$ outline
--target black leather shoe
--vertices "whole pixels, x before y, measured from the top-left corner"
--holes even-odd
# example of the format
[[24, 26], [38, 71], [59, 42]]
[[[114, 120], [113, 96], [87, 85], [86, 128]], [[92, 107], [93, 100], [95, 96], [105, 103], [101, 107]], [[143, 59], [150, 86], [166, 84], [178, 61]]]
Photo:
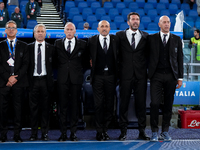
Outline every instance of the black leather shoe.
[[41, 139], [44, 141], [48, 141], [49, 139], [48, 135], [46, 134], [42, 134]]
[[59, 141], [66, 141], [67, 140], [67, 136], [64, 132], [63, 135], [62, 133], [58, 140]]
[[1, 136], [1, 142], [6, 142], [7, 140], [7, 136], [5, 135], [6, 136]]
[[78, 139], [75, 133], [71, 133], [70, 138], [71, 141], [78, 141]]
[[139, 135], [138, 140], [150, 140], [150, 137], [144, 132], [140, 132]]
[[31, 141], [36, 141], [37, 139], [37, 134], [32, 134], [30, 138], [28, 139]]
[[105, 140], [109, 140], [110, 138], [108, 134], [106, 133], [108, 132], [105, 132], [103, 133], [104, 137]]
[[21, 138], [19, 134], [14, 135], [14, 138], [13, 138], [15, 142], [23, 142], [23, 140]]
[[119, 137], [118, 139], [121, 141], [127, 140], [126, 139], [126, 133], [124, 132], [122, 132]]
[[105, 139], [104, 138], [104, 134], [99, 132], [97, 132], [96, 136], [96, 140], [100, 141], [104, 141]]

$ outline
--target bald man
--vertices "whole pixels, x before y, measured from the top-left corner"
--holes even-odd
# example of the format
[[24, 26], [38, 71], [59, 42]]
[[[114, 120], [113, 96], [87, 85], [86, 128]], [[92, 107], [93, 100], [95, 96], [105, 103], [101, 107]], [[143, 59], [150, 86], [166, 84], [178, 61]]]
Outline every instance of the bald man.
[[14, 20], [17, 24], [17, 28], [21, 28], [21, 24], [23, 21], [23, 17], [21, 13], [20, 14], [20, 10], [19, 7], [17, 7], [15, 8], [15, 12], [13, 12], [11, 16], [11, 20]]
[[159, 128], [158, 127], [159, 107], [162, 95], [164, 95], [163, 120], [162, 118], [162, 131], [160, 136], [160, 140], [170, 141], [172, 140], [168, 133], [172, 113], [172, 109], [174, 98], [174, 94], [176, 89], [180, 88], [182, 84], [183, 74], [183, 55], [181, 38], [169, 32], [171, 23], [168, 16], [161, 16], [158, 24], [160, 28], [160, 32], [155, 34], [150, 35], [148, 39], [149, 49], [149, 70], [148, 74], [150, 81], [151, 106], [150, 113], [150, 121], [152, 132], [152, 136], [150, 140], [153, 141], [158, 141], [158, 132]]
[[110, 123], [113, 117], [114, 103], [115, 85], [116, 81], [117, 63], [117, 39], [115, 35], [113, 35], [109, 34], [110, 30], [110, 23], [104, 20], [99, 22], [97, 30], [101, 33], [90, 38], [89, 37], [88, 44], [90, 53], [91, 61], [91, 82], [93, 90], [94, 99], [95, 115], [96, 130], [97, 130], [96, 138], [98, 141], [109, 140], [110, 138], [108, 134], [107, 135], [108, 126]]
[[58, 141], [66, 141], [67, 139], [67, 115], [69, 116], [70, 120], [70, 129], [71, 133], [70, 138], [71, 141], [77, 141], [76, 133], [78, 121], [78, 104], [80, 101], [80, 96], [81, 88], [83, 80], [82, 63], [84, 54], [87, 44], [85, 41], [76, 38], [74, 35], [76, 32], [76, 28], [74, 24], [70, 22], [69, 22], [65, 25], [64, 30], [64, 32], [66, 36], [64, 39], [60, 39], [55, 41], [55, 45], [57, 56], [58, 71], [57, 80], [58, 87], [59, 107], [59, 116], [61, 129], [61, 133], [62, 133]]

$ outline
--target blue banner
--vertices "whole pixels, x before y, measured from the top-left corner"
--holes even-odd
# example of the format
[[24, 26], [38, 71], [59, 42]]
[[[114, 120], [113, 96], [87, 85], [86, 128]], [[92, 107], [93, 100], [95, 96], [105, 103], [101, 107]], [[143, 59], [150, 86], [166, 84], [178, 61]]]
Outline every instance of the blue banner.
[[199, 98], [200, 98], [199, 96], [200, 82], [191, 82], [183, 81], [183, 84], [181, 88], [180, 89], [176, 89], [174, 97], [174, 104], [178, 104], [193, 105], [199, 105]]
[[[50, 39], [56, 39], [63, 38], [65, 37], [64, 30], [65, 29], [60, 30], [48, 29], [47, 31], [46, 38], [48, 39], [52, 38]], [[88, 38], [94, 35], [98, 34], [100, 33], [96, 30], [76, 30], [76, 32], [75, 36], [80, 39], [87, 38]], [[31, 38], [35, 37], [33, 35], [33, 30], [31, 29], [25, 29], [20, 28], [16, 29], [18, 30], [17, 34], [17, 38]], [[6, 38], [7, 36], [5, 32], [5, 28], [0, 28], [0, 38]], [[183, 36], [183, 32], [170, 32], [173, 33], [181, 37], [182, 40]], [[117, 34], [115, 33], [119, 31], [120, 30], [110, 30], [110, 34]], [[150, 34], [157, 33], [157, 31], [145, 31], [148, 32]]]

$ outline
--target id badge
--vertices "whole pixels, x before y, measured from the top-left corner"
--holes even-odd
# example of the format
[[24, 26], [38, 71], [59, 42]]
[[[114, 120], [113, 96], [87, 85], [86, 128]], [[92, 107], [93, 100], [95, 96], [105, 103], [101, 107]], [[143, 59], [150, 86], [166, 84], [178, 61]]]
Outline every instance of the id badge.
[[0, 17], [0, 21], [3, 21], [3, 17]]
[[34, 13], [35, 11], [35, 9], [31, 9], [31, 13]]
[[14, 62], [13, 58], [9, 58], [7, 62], [9, 65], [10, 66], [14, 67]]

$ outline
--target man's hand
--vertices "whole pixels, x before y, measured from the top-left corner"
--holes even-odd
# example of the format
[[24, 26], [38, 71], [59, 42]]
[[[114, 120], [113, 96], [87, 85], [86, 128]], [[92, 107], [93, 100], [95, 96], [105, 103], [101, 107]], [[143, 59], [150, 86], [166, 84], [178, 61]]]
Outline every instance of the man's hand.
[[19, 76], [17, 75], [13, 75], [15, 76], [10, 76], [8, 80], [8, 84], [7, 82], [6, 86], [10, 86], [11, 87], [15, 84], [17, 83], [15, 82], [19, 81], [15, 78]]
[[179, 89], [182, 85], [182, 80], [178, 80], [177, 82], [177, 86], [176, 89]]
[[90, 59], [90, 65], [92, 68], [92, 59]]
[[28, 14], [27, 16], [28, 20], [30, 17]]

